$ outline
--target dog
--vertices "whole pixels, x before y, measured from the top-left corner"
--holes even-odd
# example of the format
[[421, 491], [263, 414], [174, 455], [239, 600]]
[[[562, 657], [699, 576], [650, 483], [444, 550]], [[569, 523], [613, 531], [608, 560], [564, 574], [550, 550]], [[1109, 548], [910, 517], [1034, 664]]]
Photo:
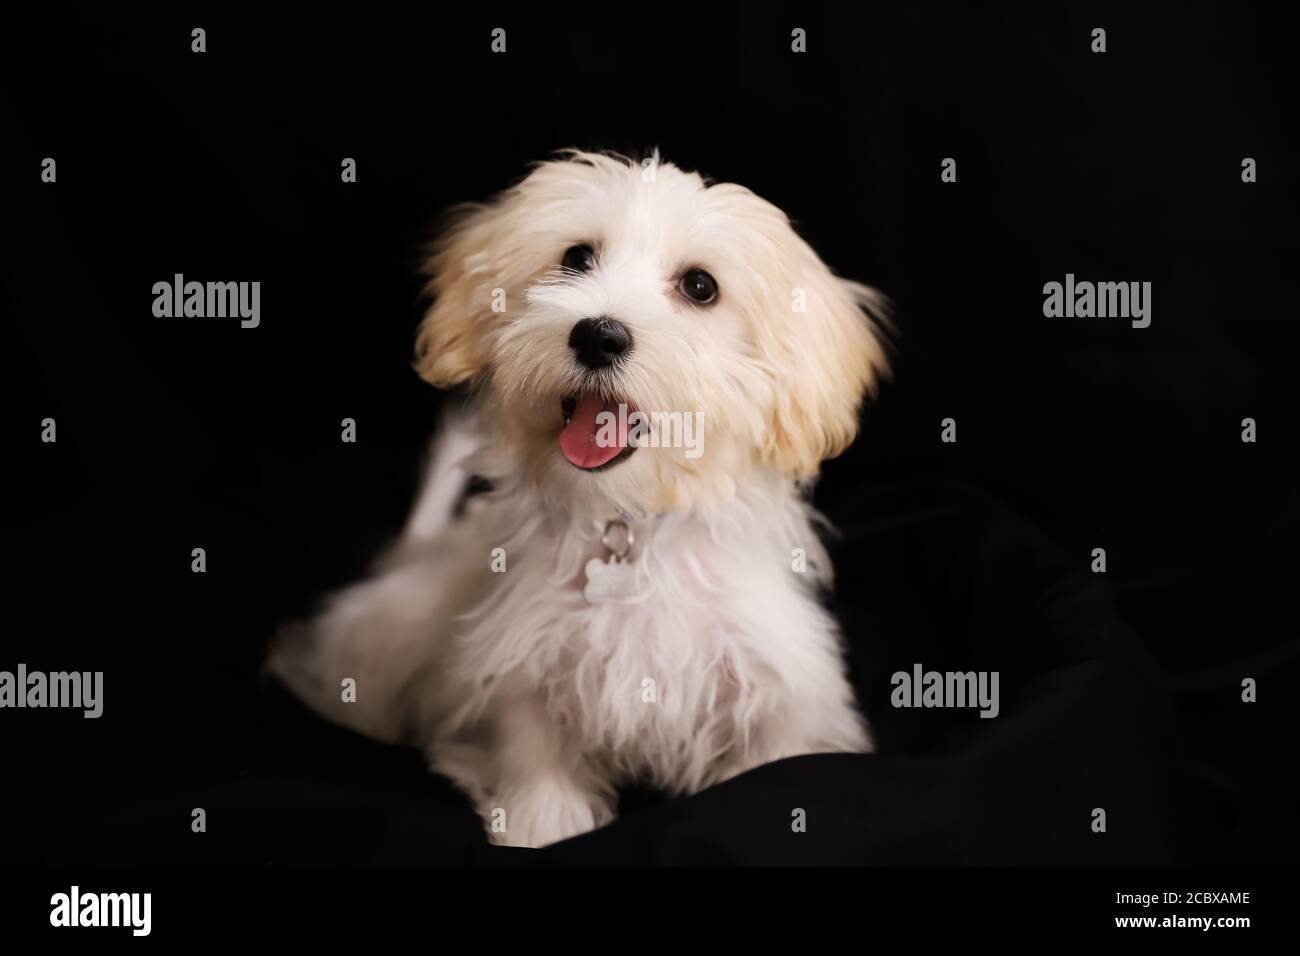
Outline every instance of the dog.
[[[379, 740], [419, 746], [432, 770], [451, 779], [474, 803], [492, 843], [538, 848], [599, 827], [615, 818], [617, 788], [632, 783], [683, 796], [780, 758], [819, 752], [871, 752], [871, 736], [848, 682], [838, 625], [820, 601], [832, 573], [807, 493], [821, 465], [855, 438], [861, 405], [887, 374], [887, 302], [875, 289], [835, 276], [776, 207], [740, 185], [712, 182], [660, 159], [571, 151], [536, 165], [524, 179], [488, 203], [458, 208], [428, 257], [430, 305], [417, 333], [415, 369], [437, 388], [468, 387], [466, 407], [440, 430], [424, 484], [405, 530], [369, 578], [334, 595], [315, 619], [284, 628], [270, 652], [269, 669], [319, 715]], [[679, 414], [702, 422], [704, 442], [689, 443], [663, 435]], [[491, 490], [464, 499], [472, 475]]]

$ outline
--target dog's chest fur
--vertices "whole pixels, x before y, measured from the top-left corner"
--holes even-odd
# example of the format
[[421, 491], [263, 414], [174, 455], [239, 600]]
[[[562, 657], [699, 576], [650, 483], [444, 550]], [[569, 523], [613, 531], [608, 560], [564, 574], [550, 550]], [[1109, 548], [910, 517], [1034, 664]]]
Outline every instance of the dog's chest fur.
[[[629, 576], [622, 599], [590, 601], [585, 593], [589, 562], [608, 558], [598, 522], [542, 530], [530, 528], [520, 549], [510, 550], [509, 569], [490, 580], [486, 599], [468, 616], [458, 644], [457, 665], [469, 675], [486, 675], [537, 694], [551, 718], [571, 735], [574, 745], [624, 778], [638, 778], [673, 789], [693, 789], [746, 748], [763, 744], [753, 737], [764, 720], [778, 719], [793, 703], [791, 675], [818, 668], [839, 655], [834, 625], [815, 598], [819, 576], [825, 572], [825, 558], [803, 501], [791, 495], [763, 500], [739, 499], [730, 514], [707, 519], [675, 515], [631, 521], [635, 542], [627, 564], [615, 572]], [[509, 506], [499, 514], [483, 513], [484, 523], [510, 522]]]

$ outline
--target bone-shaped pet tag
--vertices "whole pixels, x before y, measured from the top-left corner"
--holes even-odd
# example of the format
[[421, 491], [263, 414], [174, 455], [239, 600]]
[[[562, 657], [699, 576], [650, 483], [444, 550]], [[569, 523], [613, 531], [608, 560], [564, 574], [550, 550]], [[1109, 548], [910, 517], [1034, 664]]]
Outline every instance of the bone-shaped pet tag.
[[601, 540], [610, 553], [607, 561], [597, 558], [590, 559], [585, 566], [586, 580], [584, 595], [587, 601], [593, 604], [610, 602], [623, 603], [633, 603], [645, 596], [638, 593], [635, 567], [626, 560], [633, 543], [633, 535], [627, 524], [620, 520], [609, 521]]
[[607, 562], [593, 557], [585, 565], [586, 581], [584, 596], [588, 602], [594, 604], [608, 602], [626, 602], [637, 599], [634, 568], [627, 563], [612, 561]]

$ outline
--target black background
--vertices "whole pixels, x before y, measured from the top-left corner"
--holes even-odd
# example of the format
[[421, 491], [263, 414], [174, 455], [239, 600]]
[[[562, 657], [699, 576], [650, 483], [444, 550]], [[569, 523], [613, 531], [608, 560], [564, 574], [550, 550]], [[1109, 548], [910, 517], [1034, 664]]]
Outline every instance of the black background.
[[[1289, 23], [1240, 5], [828, 9], [805, 3], [673, 10], [636, 4], [410, 12], [77, 14], [9, 24], [0, 40], [7, 113], [3, 162], [5, 534], [0, 669], [105, 671], [105, 715], [2, 711], [8, 863], [460, 863], [464, 862], [1283, 863], [1298, 852], [1291, 690], [1298, 672], [1294, 588], [1298, 534], [1296, 69]], [[317, 722], [257, 673], [272, 630], [356, 576], [405, 518], [439, 399], [409, 368], [419, 302], [418, 247], [445, 206], [496, 192], [559, 147], [661, 151], [715, 179], [741, 182], [782, 207], [836, 271], [882, 288], [897, 304], [895, 371], [851, 451], [827, 466], [816, 501], [844, 533], [834, 544], [853, 678], [878, 733], [881, 754], [783, 760], [683, 802], [632, 793], [617, 824], [542, 853], [488, 848], [470, 806], [408, 751], [385, 748]], [[891, 709], [889, 674], [913, 665], [1002, 671], [1002, 716]], [[151, 286], [179, 272], [192, 279], [262, 282], [262, 324], [153, 318]], [[1152, 322], [1043, 318], [1041, 286], [1070, 272], [1082, 279], [1153, 282]], [[809, 832], [790, 834], [790, 807], [808, 810]], [[207, 28], [208, 53], [190, 53], [191, 27]], [[940, 183], [940, 159], [958, 159], [958, 183]], [[208, 834], [190, 833], [191, 808], [207, 809]], [[1089, 52], [1092, 27], [1108, 29], [1108, 52]], [[490, 30], [507, 28], [508, 53], [490, 53]], [[340, 183], [341, 158], [357, 159], [358, 183]], [[1094, 546], [1107, 549], [1107, 574], [1088, 572]], [[791, 28], [808, 30], [808, 53], [790, 52]], [[357, 419], [358, 443], [339, 441], [341, 418]], [[57, 184], [39, 182], [43, 157], [58, 160]], [[942, 418], [957, 419], [958, 443], [939, 442]], [[1259, 681], [1259, 703], [1240, 701], [1242, 678]], [[39, 442], [44, 417], [57, 419], [58, 444]], [[193, 547], [207, 549], [208, 573], [190, 573]], [[1244, 156], [1258, 160], [1258, 183], [1241, 183]], [[1242, 418], [1258, 421], [1258, 443], [1240, 441]], [[1091, 832], [1092, 808], [1107, 808], [1108, 832]]]

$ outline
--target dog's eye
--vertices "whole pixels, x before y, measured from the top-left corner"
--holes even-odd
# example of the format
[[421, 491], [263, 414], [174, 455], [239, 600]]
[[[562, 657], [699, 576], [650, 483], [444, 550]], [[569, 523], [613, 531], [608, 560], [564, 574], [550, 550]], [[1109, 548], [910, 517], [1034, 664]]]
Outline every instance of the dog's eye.
[[587, 273], [594, 265], [594, 252], [591, 246], [582, 244], [569, 247], [564, 254], [561, 264], [564, 268], [579, 273]]
[[683, 275], [679, 283], [679, 289], [686, 297], [699, 304], [710, 304], [717, 296], [718, 291], [716, 282], [711, 275], [701, 269], [691, 269]]

